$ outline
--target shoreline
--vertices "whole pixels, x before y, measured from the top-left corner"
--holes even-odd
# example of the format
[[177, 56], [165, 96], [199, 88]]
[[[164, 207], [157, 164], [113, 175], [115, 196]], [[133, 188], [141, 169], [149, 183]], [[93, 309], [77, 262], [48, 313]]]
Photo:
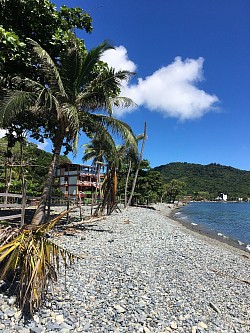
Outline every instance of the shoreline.
[[244, 244], [239, 244], [239, 241], [228, 236], [224, 235], [218, 235], [218, 232], [212, 230], [204, 226], [199, 224], [195, 225], [188, 221], [188, 220], [184, 221], [177, 218], [175, 216], [176, 212], [181, 208], [178, 206], [173, 208], [172, 208], [168, 216], [169, 218], [178, 223], [189, 230], [193, 231], [195, 233], [205, 236], [209, 238], [220, 242], [241, 250], [245, 252], [250, 256], [250, 252], [247, 248], [248, 244], [242, 243]]

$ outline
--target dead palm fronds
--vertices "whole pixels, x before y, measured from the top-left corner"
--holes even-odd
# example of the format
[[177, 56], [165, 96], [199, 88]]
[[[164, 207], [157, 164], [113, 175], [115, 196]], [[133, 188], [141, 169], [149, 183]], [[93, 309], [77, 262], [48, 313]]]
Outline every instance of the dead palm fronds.
[[38, 309], [46, 293], [49, 283], [57, 280], [57, 273], [59, 270], [59, 260], [61, 255], [66, 267], [68, 261], [72, 263], [74, 256], [66, 250], [61, 248], [50, 240], [46, 235], [62, 217], [70, 211], [66, 210], [57, 217], [45, 224], [37, 226], [29, 225], [19, 230], [11, 240], [7, 237], [9, 241], [0, 246], [0, 280], [11, 280], [10, 282], [17, 282], [18, 286], [17, 302], [24, 316], [32, 317], [34, 310]]

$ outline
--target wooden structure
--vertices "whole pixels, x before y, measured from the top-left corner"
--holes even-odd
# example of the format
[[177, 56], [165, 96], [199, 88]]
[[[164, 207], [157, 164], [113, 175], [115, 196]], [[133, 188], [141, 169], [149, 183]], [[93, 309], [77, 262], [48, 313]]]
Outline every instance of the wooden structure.
[[[17, 218], [19, 220], [21, 227], [24, 223], [25, 212], [26, 202], [26, 198], [22, 197], [24, 196], [20, 194], [4, 193], [0, 193], [0, 221], [12, 220], [16, 220]], [[17, 211], [21, 211], [18, 214]]]

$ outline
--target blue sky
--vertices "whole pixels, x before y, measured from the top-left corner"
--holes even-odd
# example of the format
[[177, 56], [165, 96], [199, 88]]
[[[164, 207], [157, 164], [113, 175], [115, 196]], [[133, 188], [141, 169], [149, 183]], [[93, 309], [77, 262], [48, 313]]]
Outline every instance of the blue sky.
[[[139, 106], [132, 110], [116, 110], [116, 115], [130, 125], [136, 134], [142, 133], [145, 120], [147, 122], [148, 138], [145, 147], [144, 158], [149, 159], [151, 167], [174, 162], [186, 162], [203, 164], [216, 163], [250, 171], [250, 0], [129, 0], [125, 1], [113, 0], [59, 0], [54, 2], [59, 8], [63, 3], [70, 7], [80, 6], [92, 16], [94, 31], [89, 35], [81, 31], [77, 36], [84, 39], [88, 49], [97, 45], [107, 38], [116, 47], [116, 51], [107, 53], [104, 59], [111, 65], [118, 69], [128, 69], [136, 72], [134, 78], [124, 86], [122, 94], [131, 97]], [[72, 162], [81, 163], [82, 150], [80, 147], [78, 155]], [[84, 143], [83, 136], [79, 142]]]

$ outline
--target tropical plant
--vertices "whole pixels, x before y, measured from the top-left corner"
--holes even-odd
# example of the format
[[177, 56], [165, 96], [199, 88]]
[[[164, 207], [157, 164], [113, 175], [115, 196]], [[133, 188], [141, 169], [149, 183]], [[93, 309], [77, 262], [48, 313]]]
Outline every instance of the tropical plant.
[[172, 179], [167, 185], [167, 194], [166, 192], [168, 202], [170, 203], [174, 203], [177, 198], [181, 193], [185, 187], [186, 186], [185, 182], [182, 181], [177, 179]]
[[[72, 8], [65, 6], [58, 8], [49, 0], [7, 0], [0, 0], [0, 59], [1, 75], [7, 76], [19, 73], [19, 74], [30, 77], [34, 79], [39, 77], [38, 72], [38, 68], [34, 66], [34, 55], [27, 42], [26, 38], [31, 38], [37, 41], [46, 51], [50, 53], [51, 58], [55, 61], [59, 56], [61, 51], [65, 50], [69, 47], [72, 34], [75, 28], [83, 30], [90, 34], [92, 30], [92, 18], [83, 9], [78, 7]], [[77, 38], [77, 43], [83, 46], [83, 41]]]
[[131, 192], [129, 198], [127, 202], [125, 196], [125, 206], [126, 208], [131, 205], [131, 203], [134, 193], [137, 179], [143, 155], [145, 143], [147, 135], [147, 128], [146, 123], [145, 121], [144, 127], [143, 140], [141, 148], [141, 151], [138, 160], [138, 162], [134, 178], [133, 180]]
[[83, 147], [85, 147], [83, 161], [92, 159], [92, 164], [100, 163], [105, 164], [106, 174], [105, 180], [103, 184], [103, 190], [104, 194], [102, 203], [99, 206], [95, 213], [96, 215], [100, 212], [102, 213], [105, 207], [107, 206], [107, 214], [111, 214], [116, 204], [116, 199], [118, 179], [117, 174], [122, 165], [127, 151], [134, 152], [134, 155], [136, 155], [137, 149], [137, 138], [133, 141], [129, 140], [125, 137], [125, 142], [121, 145], [116, 145], [115, 141], [109, 132], [105, 129], [96, 133], [90, 142]]
[[18, 293], [17, 302], [21, 310], [23, 315], [29, 318], [33, 316], [33, 311], [38, 309], [45, 295], [49, 282], [56, 281], [59, 268], [59, 260], [61, 256], [66, 266], [69, 261], [71, 263], [75, 256], [60, 247], [51, 241], [46, 235], [62, 217], [66, 215], [69, 211], [64, 211], [54, 219], [40, 226], [34, 226], [30, 225], [22, 228], [7, 230], [9, 227], [5, 230], [1, 230], [0, 239], [1, 243], [0, 250], [0, 280], [9, 280], [9, 282], [18, 281]]
[[[37, 225], [44, 222], [46, 202], [47, 202], [58, 158], [64, 144], [68, 150], [76, 150], [78, 134], [81, 129], [86, 132], [92, 131], [95, 123], [94, 130], [106, 126], [112, 128], [115, 132], [119, 132], [132, 142], [135, 140], [132, 130], [127, 124], [119, 122], [119, 126], [112, 116], [112, 105], [129, 106], [131, 102], [129, 99], [118, 97], [120, 83], [132, 74], [127, 71], [117, 71], [108, 67], [100, 61], [101, 54], [112, 47], [106, 42], [88, 52], [82, 49], [72, 40], [72, 46], [62, 55], [59, 64], [54, 63], [47, 52], [35, 41], [29, 40], [37, 56], [42, 79], [42, 83], [26, 78], [15, 77], [12, 81], [19, 89], [6, 90], [4, 97], [0, 104], [2, 127], [8, 127], [13, 122], [14, 118], [17, 123], [29, 115], [29, 122], [27, 126], [35, 138], [41, 139], [41, 127], [45, 135], [49, 136], [53, 144], [53, 155], [46, 184], [45, 184], [39, 205], [33, 219], [32, 223]], [[108, 115], [92, 112], [96, 110], [105, 111]]]

